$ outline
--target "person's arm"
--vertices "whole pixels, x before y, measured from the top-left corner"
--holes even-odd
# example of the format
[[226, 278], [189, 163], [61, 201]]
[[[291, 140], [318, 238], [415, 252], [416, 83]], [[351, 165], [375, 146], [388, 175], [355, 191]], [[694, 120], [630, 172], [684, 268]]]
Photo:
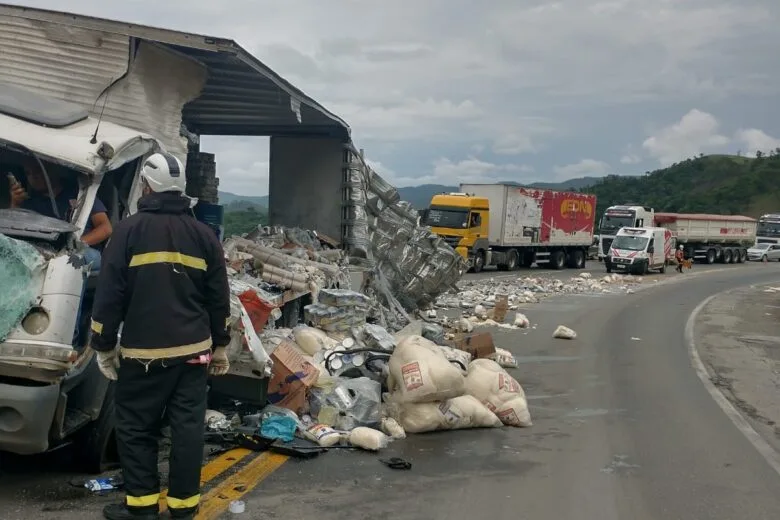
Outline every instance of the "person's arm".
[[214, 349], [226, 346], [230, 343], [230, 337], [228, 326], [230, 315], [230, 292], [227, 275], [227, 270], [222, 247], [213, 232], [208, 230], [208, 242], [210, 251], [207, 262], [207, 268], [204, 287], [206, 307], [209, 315], [212, 340]]
[[100, 199], [95, 198], [89, 218], [93, 228], [89, 232], [84, 234], [81, 238], [82, 242], [91, 247], [104, 242], [111, 236], [113, 229], [105, 206]]
[[128, 227], [119, 225], [103, 252], [102, 264], [97, 285], [92, 312], [92, 348], [97, 351], [110, 351], [116, 347], [119, 326], [124, 320], [125, 299], [127, 291], [128, 251]]
[[90, 217], [93, 229], [81, 237], [81, 241], [87, 245], [92, 247], [105, 241], [112, 235], [113, 229], [107, 214], [108, 213], [103, 212], [99, 213], [93, 213]]

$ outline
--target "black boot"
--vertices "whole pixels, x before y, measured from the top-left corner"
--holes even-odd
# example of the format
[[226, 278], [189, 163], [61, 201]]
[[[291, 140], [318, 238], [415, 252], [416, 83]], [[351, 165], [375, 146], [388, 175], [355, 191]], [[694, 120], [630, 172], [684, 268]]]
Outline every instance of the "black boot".
[[159, 512], [142, 512], [137, 513], [133, 512], [127, 508], [126, 504], [122, 503], [118, 504], [110, 504], [104, 507], [103, 512], [104, 517], [109, 520], [156, 520], [160, 518]]

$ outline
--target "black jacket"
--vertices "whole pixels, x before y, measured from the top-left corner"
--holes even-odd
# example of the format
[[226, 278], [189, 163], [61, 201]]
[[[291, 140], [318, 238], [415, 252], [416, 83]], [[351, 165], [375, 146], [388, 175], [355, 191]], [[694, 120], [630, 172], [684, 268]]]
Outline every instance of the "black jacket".
[[160, 193], [146, 196], [139, 201], [139, 212], [116, 225], [104, 252], [93, 309], [92, 322], [93, 339], [92, 346], [96, 351], [106, 351], [116, 347], [119, 325], [124, 322], [120, 341], [124, 357], [151, 359], [189, 357], [229, 343], [228, 320], [230, 313], [230, 296], [223, 250], [214, 232], [191, 215], [189, 200], [176, 193]]

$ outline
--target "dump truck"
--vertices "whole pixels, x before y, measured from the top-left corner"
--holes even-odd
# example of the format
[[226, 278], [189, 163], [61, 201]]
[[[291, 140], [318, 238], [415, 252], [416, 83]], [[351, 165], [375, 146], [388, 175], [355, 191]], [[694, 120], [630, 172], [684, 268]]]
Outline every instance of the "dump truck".
[[756, 239], [757, 221], [751, 217], [736, 215], [699, 214], [668, 213], [655, 213], [654, 220], [655, 226], [669, 229], [675, 239], [678, 246], [683, 245], [685, 258], [694, 260], [701, 263], [712, 264], [716, 262], [725, 263], [744, 263], [747, 258], [747, 249], [755, 243]]
[[424, 212], [424, 221], [465, 259], [469, 268], [478, 273], [486, 266], [495, 266], [502, 270], [514, 270], [520, 267], [531, 267], [534, 263], [556, 269], [567, 267], [581, 269], [585, 267], [588, 251], [593, 243], [596, 200], [594, 195], [532, 188], [506, 184], [461, 184], [458, 192], [433, 195], [429, 208]]

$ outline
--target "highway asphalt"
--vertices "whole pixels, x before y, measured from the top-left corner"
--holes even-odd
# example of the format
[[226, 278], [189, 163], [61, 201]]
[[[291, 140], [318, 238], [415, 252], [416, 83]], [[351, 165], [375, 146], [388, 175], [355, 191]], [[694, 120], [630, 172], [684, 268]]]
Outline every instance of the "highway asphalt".
[[[532, 428], [459, 431], [410, 436], [378, 454], [335, 450], [308, 462], [260, 456], [233, 476], [203, 490], [216, 505], [200, 518], [217, 518], [234, 497], [246, 501], [245, 519], [316, 519], [429, 520], [447, 519], [536, 520], [777, 520], [780, 516], [780, 477], [712, 398], [692, 367], [685, 336], [686, 323], [695, 306], [711, 295], [737, 286], [780, 281], [780, 264], [749, 264], [700, 269], [695, 276], [664, 276], [662, 283], [646, 284], [634, 294], [604, 295], [562, 295], [522, 309], [537, 328], [524, 331], [493, 330], [496, 344], [515, 352], [521, 366], [511, 372], [525, 388], [535, 424]], [[67, 490], [65, 473], [42, 474], [49, 465], [0, 477], [0, 518], [96, 519], [103, 504], [122, 495], [95, 497]], [[572, 341], [551, 339], [553, 329], [561, 323], [577, 330], [578, 338]], [[413, 464], [409, 471], [388, 469], [378, 460], [398, 455]]]

